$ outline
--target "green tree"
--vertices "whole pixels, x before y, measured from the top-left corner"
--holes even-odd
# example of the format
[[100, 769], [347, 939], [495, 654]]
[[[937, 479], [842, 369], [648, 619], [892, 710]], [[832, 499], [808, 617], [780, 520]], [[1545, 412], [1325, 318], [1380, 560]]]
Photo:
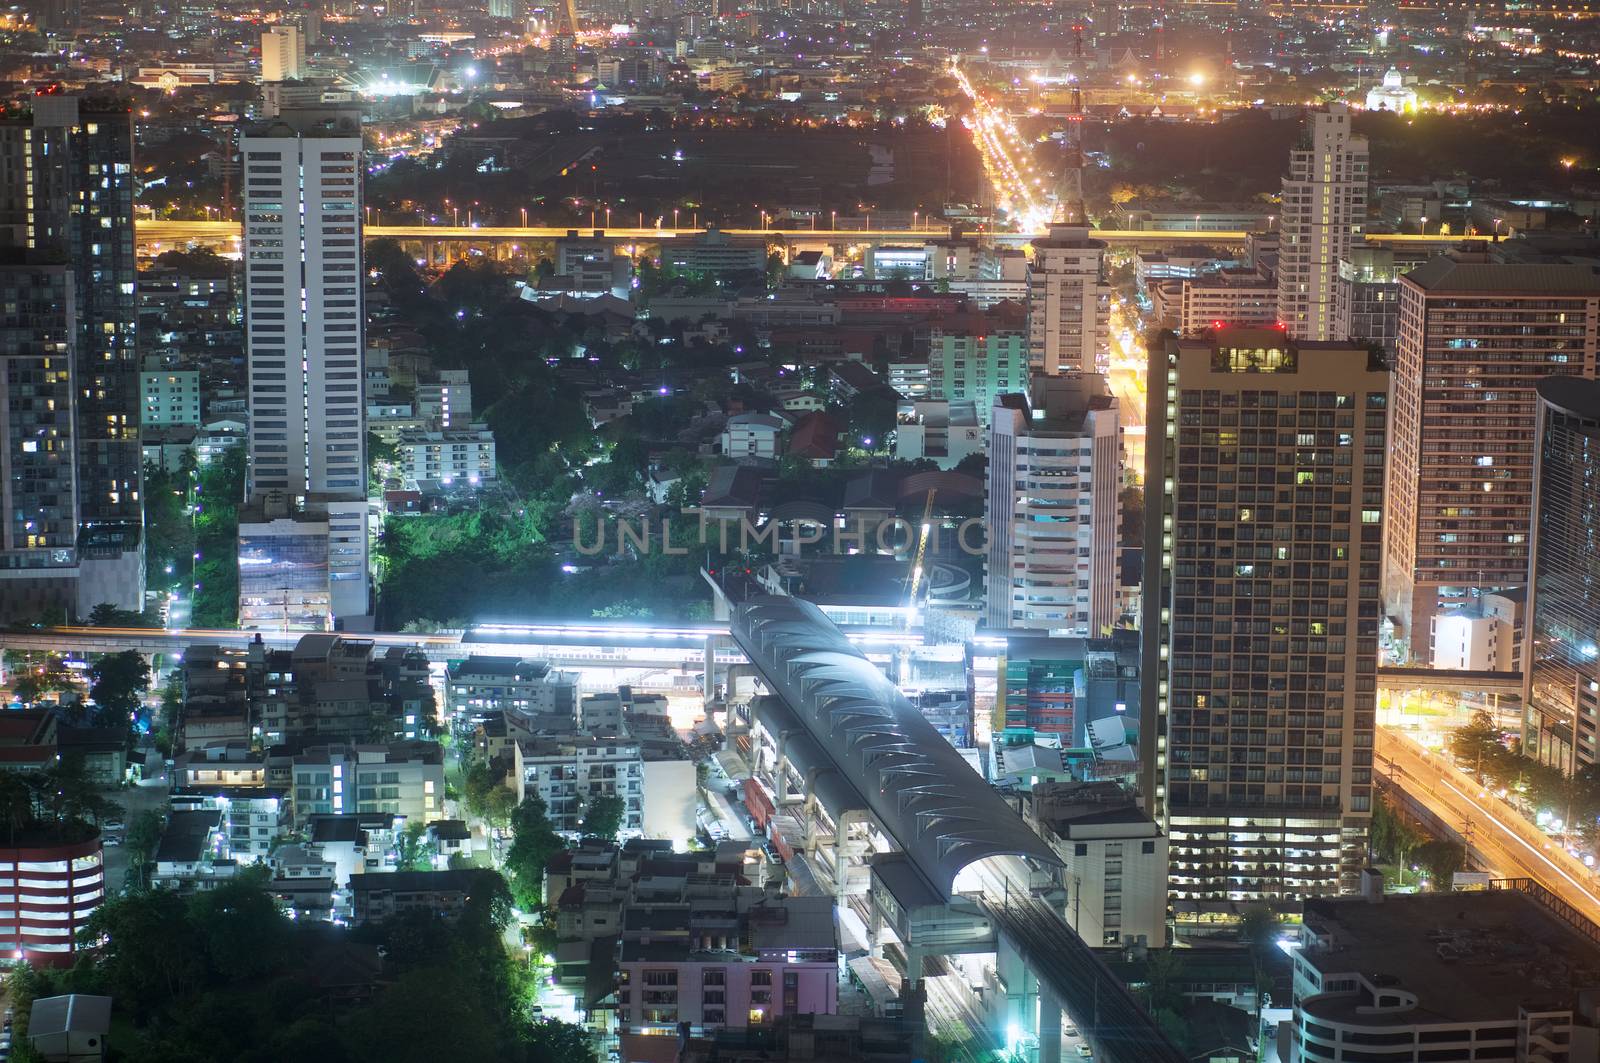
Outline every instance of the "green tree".
[[128, 855], [127, 881], [124, 889], [141, 890], [148, 885], [149, 873], [153, 866], [153, 858], [165, 828], [165, 814], [163, 810], [146, 810], [133, 819], [128, 825], [125, 840], [125, 848]]
[[523, 1029], [521, 1040], [530, 1060], [552, 1063], [593, 1063], [597, 1056], [586, 1030], [582, 1026], [549, 1019], [541, 1019], [530, 1023]]
[[546, 803], [536, 795], [530, 795], [519, 804], [512, 816], [513, 841], [507, 852], [504, 866], [515, 902], [522, 911], [537, 911], [543, 898], [543, 877], [546, 865], [553, 855], [565, 848], [565, 843], [549, 822]]
[[585, 811], [580, 830], [585, 835], [614, 841], [620, 829], [625, 809], [623, 798], [614, 794], [600, 794], [591, 799]]
[[134, 715], [141, 706], [150, 686], [151, 674], [149, 663], [140, 651], [128, 650], [102, 656], [90, 669], [91, 684], [89, 694], [97, 709], [98, 723], [103, 726], [130, 727]]
[[1435, 891], [1447, 892], [1453, 888], [1453, 875], [1465, 865], [1466, 855], [1464, 846], [1457, 842], [1434, 840], [1418, 846], [1412, 853], [1412, 861], [1427, 874]]
[[396, 841], [397, 855], [396, 859], [397, 869], [403, 871], [419, 871], [431, 869], [433, 857], [437, 851], [437, 847], [426, 839], [426, 826], [419, 822], [408, 823]]

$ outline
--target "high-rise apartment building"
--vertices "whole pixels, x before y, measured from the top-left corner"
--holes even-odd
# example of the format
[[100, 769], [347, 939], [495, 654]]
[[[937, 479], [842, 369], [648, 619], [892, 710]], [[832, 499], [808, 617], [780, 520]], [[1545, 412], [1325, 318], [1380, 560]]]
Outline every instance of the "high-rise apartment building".
[[1387, 359], [1393, 353], [1398, 321], [1399, 275], [1417, 263], [1397, 262], [1395, 252], [1389, 248], [1357, 246], [1338, 261], [1334, 283], [1334, 336], [1340, 339], [1359, 339], [1382, 348]]
[[1164, 352], [1153, 352], [1147, 450], [1146, 572], [1141, 726], [1142, 794], [1170, 836], [1172, 894], [1182, 900], [1205, 902], [1304, 897], [1354, 889], [1366, 858], [1378, 647], [1388, 376], [1364, 346], [1294, 341], [1279, 330], [1220, 329], [1198, 339], [1170, 340]]
[[245, 170], [246, 329], [250, 395], [250, 507], [240, 515], [241, 614], [282, 615], [285, 626], [308, 626], [291, 618], [317, 615], [325, 594], [328, 619], [348, 620], [368, 615], [362, 280], [361, 131], [359, 111], [349, 108], [290, 110], [246, 130], [240, 144]]
[[5, 522], [0, 527], [0, 616], [7, 620], [68, 613], [76, 607], [77, 490], [75, 452], [73, 364], [74, 306], [71, 267], [39, 252], [9, 251], [0, 267], [0, 375], [7, 401], [0, 408], [0, 498]]
[[1035, 376], [1029, 395], [1008, 394], [997, 397], [991, 416], [986, 504], [989, 534], [986, 573], [988, 627], [998, 630], [1026, 629], [1066, 636], [1099, 637], [1116, 621], [1119, 465], [1117, 404], [1101, 375], [1075, 374], [1058, 377]]
[[142, 455], [139, 432], [136, 273], [133, 216], [133, 132], [131, 111], [125, 102], [42, 94], [31, 101], [31, 112], [0, 120], [0, 245], [55, 257], [68, 265], [72, 303], [68, 357], [73, 361], [71, 460], [75, 463], [77, 539], [71, 564], [77, 568], [76, 612], [82, 616], [104, 601], [132, 611], [143, 609], [142, 503]]
[[1398, 324], [1393, 362], [1392, 455], [1389, 472], [1390, 519], [1386, 522], [1385, 601], [1415, 659], [1428, 662], [1434, 617], [1472, 605], [1482, 591], [1525, 585], [1528, 575], [1538, 381], [1551, 376], [1594, 376], [1600, 348], [1600, 275], [1585, 265], [1498, 263], [1481, 254], [1458, 253], [1436, 258], [1400, 278]]
[[267, 28], [261, 35], [261, 81], [270, 83], [301, 79], [304, 73], [305, 57], [305, 39], [299, 27], [285, 24]]
[[1278, 315], [1294, 338], [1318, 341], [1348, 338], [1336, 335], [1334, 288], [1339, 260], [1348, 256], [1365, 219], [1368, 178], [1368, 144], [1366, 138], [1353, 135], [1349, 107], [1336, 102], [1310, 116], [1301, 143], [1291, 151], [1289, 174], [1283, 178], [1280, 253], [1278, 272]]
[[1524, 751], [1544, 762], [1570, 773], [1600, 760], [1596, 735], [1600, 725], [1600, 551], [1595, 548], [1600, 539], [1600, 382], [1552, 377], [1539, 382], [1534, 478], [1534, 514], [1527, 622], [1524, 626]]
[[1049, 235], [1033, 242], [1034, 258], [1028, 268], [1029, 358], [1033, 371], [1051, 375], [1076, 371], [1094, 372], [1101, 355], [1108, 350], [1110, 289], [1104, 270], [1105, 242], [1090, 238], [1088, 229], [1080, 225], [1054, 225]]

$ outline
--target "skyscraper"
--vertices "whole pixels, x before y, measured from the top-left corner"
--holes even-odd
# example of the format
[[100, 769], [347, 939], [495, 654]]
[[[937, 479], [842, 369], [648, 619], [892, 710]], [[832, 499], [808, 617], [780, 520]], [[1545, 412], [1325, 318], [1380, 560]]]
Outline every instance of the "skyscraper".
[[1353, 136], [1349, 108], [1336, 102], [1310, 116], [1301, 143], [1291, 151], [1289, 174], [1283, 178], [1278, 301], [1278, 317], [1296, 339], [1319, 341], [1348, 338], [1335, 335], [1334, 287], [1339, 259], [1349, 257], [1354, 238], [1364, 223], [1368, 182], [1368, 144], [1366, 138]]
[[1391, 516], [1385, 527], [1385, 601], [1416, 659], [1429, 662], [1433, 617], [1458, 606], [1470, 606], [1482, 590], [1523, 586], [1528, 578], [1537, 383], [1550, 376], [1593, 376], [1600, 351], [1600, 274], [1582, 265], [1500, 263], [1482, 254], [1460, 253], [1436, 258], [1400, 278], [1398, 325], [1395, 346], [1389, 484]]
[[133, 132], [131, 111], [124, 102], [43, 93], [33, 98], [31, 114], [0, 120], [0, 245], [44, 253], [68, 264], [70, 272], [74, 404], [71, 452], [76, 468], [78, 539], [73, 563], [78, 570], [76, 613], [85, 615], [101, 602], [136, 611], [144, 608], [142, 460], [139, 432], [136, 271], [133, 214]]
[[1088, 237], [1089, 229], [1080, 225], [1055, 225], [1048, 236], [1033, 242], [1034, 258], [1028, 269], [1029, 343], [1031, 368], [1050, 376], [1073, 371], [1094, 372], [1099, 356], [1108, 349], [1110, 289], [1104, 271], [1105, 242]]
[[1534, 517], [1529, 601], [1524, 648], [1524, 750], [1535, 758], [1570, 773], [1600, 760], [1596, 734], [1600, 726], [1600, 547], [1600, 382], [1549, 377], [1537, 383], [1538, 415], [1534, 472]]
[[7, 400], [0, 410], [3, 443], [0, 447], [0, 582], [0, 620], [26, 619], [71, 613], [77, 607], [77, 471], [75, 455], [73, 360], [74, 319], [73, 272], [62, 257], [20, 250], [0, 251], [0, 378]]
[[1101, 375], [1076, 375], [1033, 378], [1030, 395], [1008, 394], [997, 396], [991, 418], [986, 506], [989, 534], [986, 570], [987, 624], [995, 630], [1026, 629], [1067, 636], [1100, 637], [1116, 620], [1119, 465], [1117, 404]]
[[1303, 897], [1353, 889], [1364, 863], [1370, 815], [1388, 378], [1364, 346], [1294, 341], [1278, 330], [1219, 329], [1197, 339], [1170, 339], [1165, 351], [1152, 352], [1147, 452], [1145, 640], [1141, 685], [1142, 789], [1154, 815], [1169, 829], [1173, 896], [1200, 902]]
[[302, 79], [305, 60], [305, 39], [299, 26], [284, 24], [267, 28], [261, 35], [261, 82], [277, 82]]
[[293, 616], [314, 617], [325, 607], [327, 619], [362, 618], [368, 613], [362, 282], [361, 131], [359, 110], [331, 108], [284, 111], [276, 118], [247, 129], [240, 143], [245, 173], [247, 341], [250, 395], [250, 509], [240, 518], [241, 617], [296, 626]]

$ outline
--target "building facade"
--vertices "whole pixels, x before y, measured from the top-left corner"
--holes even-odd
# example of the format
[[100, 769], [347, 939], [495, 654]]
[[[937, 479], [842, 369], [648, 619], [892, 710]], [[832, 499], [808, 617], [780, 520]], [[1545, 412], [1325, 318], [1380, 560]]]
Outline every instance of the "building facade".
[[1034, 787], [1027, 803], [1029, 821], [1063, 861], [1062, 881], [1067, 889], [1065, 919], [1087, 944], [1110, 947], [1139, 942], [1155, 948], [1166, 945], [1168, 850], [1167, 840], [1131, 794], [1115, 783], [1046, 783]]
[[1388, 358], [1394, 353], [1399, 314], [1399, 277], [1403, 270], [1392, 249], [1376, 247], [1355, 247], [1338, 261], [1334, 285], [1334, 336], [1340, 339], [1362, 340], [1381, 347]]
[[1294, 338], [1315, 341], [1338, 339], [1334, 309], [1334, 290], [1339, 260], [1348, 256], [1365, 220], [1368, 179], [1368, 144], [1366, 138], [1353, 135], [1349, 107], [1335, 102], [1309, 116], [1303, 139], [1291, 152], [1289, 172], [1282, 181], [1282, 211], [1278, 273], [1278, 317]]
[[199, 426], [201, 417], [200, 376], [199, 370], [162, 366], [157, 359], [154, 365], [148, 362], [140, 374], [141, 422], [142, 427], [162, 427], [178, 425]]
[[1600, 720], [1600, 556], [1595, 548], [1600, 539], [1600, 381], [1550, 378], [1538, 383], [1538, 426], [1535, 444], [1533, 541], [1524, 658], [1531, 663], [1524, 676], [1524, 749], [1543, 763], [1556, 765], [1569, 774], [1600, 759], [1596, 744]]
[[39, 966], [69, 966], [78, 947], [78, 934], [105, 898], [104, 865], [101, 840], [97, 834], [86, 841], [60, 844], [40, 843], [0, 849], [0, 875], [16, 879], [17, 886], [0, 901], [0, 947], [6, 955]]
[[936, 325], [929, 334], [929, 396], [952, 403], [971, 403], [981, 419], [989, 415], [996, 399], [1001, 394], [1026, 392], [1029, 378], [1028, 336], [1022, 328], [997, 327], [991, 330], [947, 330]]
[[476, 485], [489, 483], [497, 479], [495, 437], [488, 428], [480, 425], [437, 431], [403, 431], [398, 434], [397, 452], [404, 479], [413, 483], [434, 482], [445, 485], [464, 484]]
[[1461, 253], [1437, 258], [1401, 277], [1398, 329], [1393, 364], [1392, 455], [1387, 489], [1391, 511], [1385, 532], [1385, 602], [1412, 657], [1426, 664], [1432, 657], [1428, 639], [1435, 615], [1474, 607], [1484, 591], [1525, 585], [1528, 578], [1539, 381], [1551, 377], [1594, 377], [1600, 349], [1600, 276], [1584, 265], [1494, 263], [1482, 255]]
[[1195, 904], [1298, 898], [1354, 889], [1366, 856], [1378, 648], [1388, 377], [1364, 347], [1294, 341], [1275, 330], [1221, 330], [1195, 340], [1174, 340], [1153, 364], [1147, 460], [1146, 542], [1150, 560], [1145, 594], [1141, 790], [1170, 838], [1172, 895]]
[[1119, 478], [1117, 405], [1102, 376], [1077, 375], [1034, 378], [1031, 395], [1001, 395], [992, 409], [986, 503], [989, 530], [986, 569], [986, 623], [995, 630], [1025, 629], [1085, 637], [1099, 636], [1116, 621], [1116, 548]]
[[361, 128], [358, 110], [285, 110], [276, 118], [248, 128], [240, 141], [245, 168], [245, 248], [250, 427], [250, 495], [253, 504], [311, 524], [307, 533], [325, 536], [328, 615], [304, 626], [319, 627], [369, 614], [366, 517], [361, 210]]
[[1094, 372], [1108, 348], [1110, 291], [1104, 268], [1105, 242], [1089, 238], [1087, 227], [1056, 224], [1048, 236], [1033, 241], [1034, 258], [1028, 269], [1029, 361], [1032, 370], [1051, 376], [1073, 371]]

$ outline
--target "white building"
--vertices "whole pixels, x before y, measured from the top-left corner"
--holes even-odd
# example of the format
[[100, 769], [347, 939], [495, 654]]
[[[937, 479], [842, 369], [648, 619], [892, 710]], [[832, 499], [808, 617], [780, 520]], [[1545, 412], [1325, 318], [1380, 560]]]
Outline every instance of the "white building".
[[432, 481], [444, 484], [485, 484], [497, 479], [495, 437], [485, 425], [439, 431], [401, 431], [397, 443], [398, 461], [404, 480], [416, 483]]
[[1206, 329], [1220, 327], [1271, 327], [1278, 321], [1277, 290], [1273, 282], [1255, 270], [1224, 270], [1181, 282], [1180, 334], [1191, 337]]
[[1028, 818], [1031, 825], [1059, 855], [1064, 865], [1062, 880], [1067, 890], [1065, 919], [1085, 942], [1095, 947], [1140, 943], [1156, 948], [1166, 945], [1168, 844], [1156, 823], [1121, 786], [1115, 783], [1062, 783], [1039, 784], [1032, 789]]
[[284, 110], [279, 117], [247, 128], [240, 142], [245, 171], [245, 236], [247, 345], [250, 395], [250, 499], [265, 504], [271, 497], [289, 500], [288, 519], [327, 524], [329, 539], [326, 561], [332, 619], [342, 620], [368, 616], [368, 588], [363, 353], [361, 170], [362, 138], [358, 109]]
[[515, 658], [473, 655], [447, 669], [446, 693], [449, 710], [466, 722], [503, 711], [510, 722], [540, 717], [560, 717], [575, 721], [578, 673], [555, 671], [546, 663]]
[[1049, 236], [1033, 241], [1034, 257], [1028, 272], [1029, 358], [1033, 370], [1052, 376], [1071, 371], [1093, 371], [1108, 348], [1110, 290], [1104, 271], [1105, 242], [1090, 238], [1086, 227], [1055, 224]]
[[643, 827], [643, 764], [639, 743], [629, 738], [565, 734], [536, 736], [520, 739], [523, 797], [536, 794], [545, 801], [551, 823], [557, 831], [579, 831], [586, 810], [594, 796], [614, 795], [623, 799], [622, 831], [640, 832]]
[[163, 368], [148, 362], [140, 374], [141, 425], [146, 428], [172, 426], [198, 426], [201, 422], [200, 371], [193, 369]]
[[1368, 141], [1352, 134], [1350, 110], [1346, 104], [1334, 103], [1310, 116], [1301, 144], [1291, 151], [1289, 173], [1282, 181], [1282, 212], [1278, 277], [1278, 316], [1295, 339], [1322, 341], [1346, 339], [1335, 335], [1334, 291], [1339, 259], [1347, 258], [1365, 220], [1368, 183]]
[[380, 813], [424, 824], [443, 817], [445, 789], [442, 753], [437, 744], [420, 742], [389, 745], [333, 745], [309, 748], [292, 758], [292, 805], [295, 824], [302, 825], [317, 814]]
[[472, 393], [468, 370], [440, 370], [433, 381], [419, 381], [416, 388], [415, 407], [416, 416], [430, 421], [439, 429], [461, 428], [469, 425], [472, 414]]
[[730, 417], [721, 436], [723, 455], [737, 459], [748, 458], [774, 459], [778, 455], [780, 437], [785, 428], [785, 422], [780, 418], [769, 414], [747, 413]]
[[286, 24], [267, 28], [261, 35], [261, 82], [280, 82], [302, 79], [305, 62], [305, 41], [298, 27]]
[[1119, 473], [1117, 404], [1102, 376], [1076, 374], [1063, 377], [1034, 377], [1031, 396], [1011, 394], [998, 397], [991, 418], [986, 506], [988, 537], [986, 622], [993, 630], [1030, 629], [1066, 636], [1099, 637], [1117, 618], [1117, 546]]

